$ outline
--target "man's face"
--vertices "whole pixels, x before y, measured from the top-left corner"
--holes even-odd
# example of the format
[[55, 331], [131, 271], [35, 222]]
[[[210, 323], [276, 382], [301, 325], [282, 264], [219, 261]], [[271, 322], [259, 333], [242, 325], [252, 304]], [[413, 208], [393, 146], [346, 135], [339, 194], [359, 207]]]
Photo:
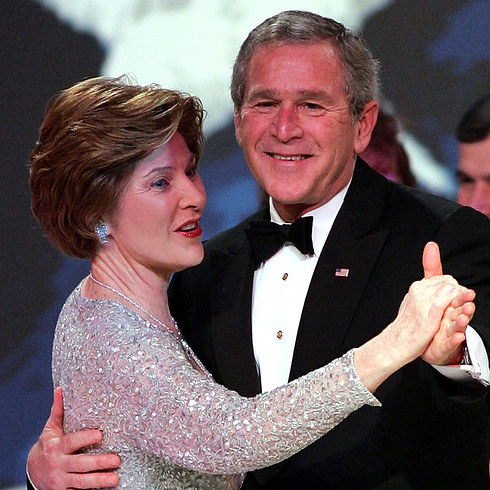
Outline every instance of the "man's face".
[[335, 51], [329, 43], [317, 42], [305, 44], [276, 44], [259, 46], [254, 52], [248, 66], [243, 104], [240, 111], [235, 110], [236, 138], [242, 147], [247, 165], [260, 186], [272, 197], [275, 207], [284, 220], [291, 221], [308, 211], [322, 205], [338, 193], [349, 181], [352, 175], [357, 154], [367, 146], [377, 115], [377, 104], [374, 100], [367, 104], [363, 114], [356, 122], [352, 121], [348, 99], [344, 90], [343, 69]]
[[490, 135], [484, 140], [479, 142], [459, 144], [459, 161], [457, 175], [459, 183], [458, 196], [458, 203], [472, 207], [481, 212], [490, 218]]

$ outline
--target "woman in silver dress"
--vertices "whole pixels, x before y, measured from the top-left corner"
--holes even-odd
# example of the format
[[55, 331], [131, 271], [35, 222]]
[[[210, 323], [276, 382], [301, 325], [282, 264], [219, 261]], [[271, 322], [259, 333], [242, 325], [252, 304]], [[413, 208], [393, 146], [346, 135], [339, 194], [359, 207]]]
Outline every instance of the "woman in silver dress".
[[66, 432], [87, 428], [103, 428], [103, 443], [92, 451], [113, 452], [120, 454], [119, 488], [240, 488], [245, 472], [276, 463], [307, 446], [364, 404], [380, 405], [372, 393], [393, 372], [422, 353], [442, 325], [461, 317], [460, 312], [471, 310], [472, 293], [445, 275], [414, 283], [402, 304], [397, 318], [380, 335], [324, 367], [285, 386], [253, 398], [243, 398], [215, 382], [181, 336], [168, 308], [166, 291], [172, 273], [199, 263], [203, 257], [199, 221], [207, 198], [196, 168], [202, 151], [202, 107], [197, 99], [171, 90], [131, 85], [120, 79], [97, 78], [78, 83], [57, 96], [48, 107], [38, 141], [30, 157], [32, 208], [49, 240], [65, 254], [91, 260], [91, 272], [69, 296], [59, 316], [53, 347], [53, 384], [63, 387]]

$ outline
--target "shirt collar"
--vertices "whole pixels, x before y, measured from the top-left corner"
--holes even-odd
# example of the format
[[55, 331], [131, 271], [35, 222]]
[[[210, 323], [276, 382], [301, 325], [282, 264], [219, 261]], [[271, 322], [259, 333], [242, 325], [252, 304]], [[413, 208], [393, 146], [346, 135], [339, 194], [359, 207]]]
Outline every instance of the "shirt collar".
[[[305, 213], [303, 216], [313, 216], [313, 226], [312, 237], [315, 253], [318, 256], [323, 247], [337, 215], [343, 203], [344, 199], [352, 180], [331, 199], [321, 206]], [[269, 196], [269, 202], [271, 221], [278, 224], [287, 224], [279, 215], [272, 202], [272, 200]]]

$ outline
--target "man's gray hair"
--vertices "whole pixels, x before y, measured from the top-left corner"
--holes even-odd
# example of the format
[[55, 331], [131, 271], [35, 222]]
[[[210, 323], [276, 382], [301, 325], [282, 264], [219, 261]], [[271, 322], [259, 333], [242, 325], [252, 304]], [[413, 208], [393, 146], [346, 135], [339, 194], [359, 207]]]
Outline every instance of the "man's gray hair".
[[329, 42], [336, 50], [344, 70], [344, 89], [349, 99], [351, 115], [355, 121], [362, 113], [367, 102], [374, 99], [377, 93], [379, 65], [361, 37], [346, 28], [339, 22], [310, 12], [293, 10], [282, 12], [269, 18], [252, 30], [242, 45], [234, 64], [231, 85], [231, 96], [237, 110], [241, 111], [245, 90], [248, 65], [255, 49], [259, 46], [266, 44], [289, 44], [323, 42]]

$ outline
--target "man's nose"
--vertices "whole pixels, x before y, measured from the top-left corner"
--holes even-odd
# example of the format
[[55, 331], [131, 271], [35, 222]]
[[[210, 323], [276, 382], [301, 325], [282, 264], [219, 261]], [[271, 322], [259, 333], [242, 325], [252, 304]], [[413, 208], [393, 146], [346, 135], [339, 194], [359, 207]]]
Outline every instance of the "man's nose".
[[272, 135], [282, 142], [286, 142], [295, 138], [300, 138], [303, 134], [300, 118], [295, 108], [290, 106], [284, 106], [279, 108], [276, 116], [272, 124]]

